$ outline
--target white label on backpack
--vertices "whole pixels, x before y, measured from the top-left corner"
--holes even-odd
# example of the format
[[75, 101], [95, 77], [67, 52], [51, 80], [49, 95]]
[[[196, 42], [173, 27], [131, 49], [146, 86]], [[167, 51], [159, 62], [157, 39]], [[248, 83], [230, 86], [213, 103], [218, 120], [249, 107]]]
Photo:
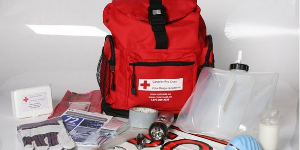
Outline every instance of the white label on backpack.
[[139, 79], [138, 90], [147, 91], [173, 91], [182, 90], [183, 88], [183, 78], [180, 78], [176, 79]]

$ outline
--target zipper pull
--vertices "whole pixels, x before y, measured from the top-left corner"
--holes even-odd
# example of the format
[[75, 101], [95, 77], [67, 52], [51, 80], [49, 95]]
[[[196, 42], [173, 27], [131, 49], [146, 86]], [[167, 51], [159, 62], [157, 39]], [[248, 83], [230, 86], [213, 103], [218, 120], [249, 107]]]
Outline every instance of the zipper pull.
[[115, 73], [114, 75], [115, 66], [112, 65], [111, 67], [112, 79], [111, 90], [114, 91], [115, 91]]
[[131, 78], [131, 83], [132, 83], [131, 87], [132, 85], [131, 89], [131, 93], [132, 95], [136, 95], [135, 81], [136, 80], [135, 71], [135, 67], [133, 64], [133, 72]]
[[112, 73], [112, 79], [111, 90], [114, 91], [115, 91], [115, 80], [114, 77], [115, 79], [114, 72], [112, 72]]

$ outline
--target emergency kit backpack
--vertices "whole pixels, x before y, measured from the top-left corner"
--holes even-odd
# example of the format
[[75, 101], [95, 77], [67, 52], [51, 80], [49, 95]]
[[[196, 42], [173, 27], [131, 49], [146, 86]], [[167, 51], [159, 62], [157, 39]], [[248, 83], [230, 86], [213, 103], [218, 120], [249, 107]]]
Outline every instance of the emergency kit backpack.
[[173, 112], [173, 113], [178, 114], [191, 94], [196, 83], [199, 73], [203, 67], [214, 67], [212, 37], [206, 35], [206, 27], [203, 19], [200, 14], [200, 9], [197, 5], [197, 0], [114, 0], [106, 6], [103, 12], [103, 21], [112, 34], [106, 36], [102, 52], [97, 71], [97, 78], [102, 95], [102, 108], [105, 113], [109, 115], [123, 117], [128, 117], [128, 110], [133, 107], [144, 107]]

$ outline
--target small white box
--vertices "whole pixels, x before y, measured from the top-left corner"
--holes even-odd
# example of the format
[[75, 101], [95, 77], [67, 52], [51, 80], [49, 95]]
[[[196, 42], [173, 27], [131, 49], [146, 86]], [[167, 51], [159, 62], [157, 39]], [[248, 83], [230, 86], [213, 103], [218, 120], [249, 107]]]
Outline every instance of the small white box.
[[38, 87], [35, 87], [23, 89], [19, 89], [11, 92], [11, 97], [13, 113], [15, 117], [20, 118], [32, 117], [46, 114], [50, 114], [53, 110], [52, 101], [51, 90], [50, 86], [42, 86]]

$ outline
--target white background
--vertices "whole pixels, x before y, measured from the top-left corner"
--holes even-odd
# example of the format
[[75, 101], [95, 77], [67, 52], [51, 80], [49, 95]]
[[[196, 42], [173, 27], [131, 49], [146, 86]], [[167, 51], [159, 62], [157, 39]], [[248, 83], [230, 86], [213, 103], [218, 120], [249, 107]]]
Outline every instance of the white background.
[[[83, 93], [98, 89], [98, 85], [95, 77], [97, 64], [101, 54], [104, 38], [100, 30], [109, 33], [108, 29], [102, 24], [102, 11], [109, 0], [0, 0], [0, 115], [1, 119], [0, 138], [0, 148], [6, 150], [15, 148], [16, 136], [16, 124], [33, 121], [29, 120], [20, 120], [13, 118], [11, 109], [10, 96], [10, 91], [16, 89], [51, 84], [54, 102], [54, 106], [59, 102], [67, 90]], [[213, 36], [216, 68], [227, 70], [229, 65], [236, 60], [238, 49], [243, 51], [243, 59], [250, 67], [250, 72], [278, 72], [280, 76], [274, 99], [274, 108], [280, 110], [283, 115], [283, 126], [280, 132], [281, 136], [280, 149], [290, 150], [290, 140], [293, 150], [297, 150], [299, 141], [299, 130], [294, 131], [296, 122], [296, 118], [299, 95], [299, 0], [228, 0], [224, 1], [216, 0], [199, 0], [198, 4], [202, 9], [201, 13], [207, 25], [207, 32]], [[50, 25], [46, 34], [57, 34], [53, 35], [38, 34], [29, 27], [41, 27], [41, 25]], [[68, 29], [75, 29], [70, 33], [61, 33], [68, 31], [56, 29], [52, 30], [53, 25], [69, 25]], [[91, 34], [83, 29], [82, 26], [87, 27], [92, 30]], [[60, 33], [70, 35], [56, 35]]]

